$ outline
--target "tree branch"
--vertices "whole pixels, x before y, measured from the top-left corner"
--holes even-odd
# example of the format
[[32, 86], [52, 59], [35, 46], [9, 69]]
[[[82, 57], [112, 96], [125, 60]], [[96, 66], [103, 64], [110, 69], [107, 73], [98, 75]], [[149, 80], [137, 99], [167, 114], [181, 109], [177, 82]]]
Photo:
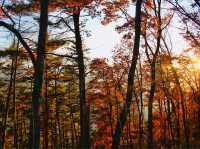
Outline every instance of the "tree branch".
[[1, 21], [0, 22], [0, 26], [2, 26], [9, 30], [11, 32], [15, 35], [26, 50], [28, 53], [34, 66], [36, 65], [36, 61], [33, 53], [32, 50], [28, 45], [21, 35], [19, 31], [9, 24], [5, 22]]

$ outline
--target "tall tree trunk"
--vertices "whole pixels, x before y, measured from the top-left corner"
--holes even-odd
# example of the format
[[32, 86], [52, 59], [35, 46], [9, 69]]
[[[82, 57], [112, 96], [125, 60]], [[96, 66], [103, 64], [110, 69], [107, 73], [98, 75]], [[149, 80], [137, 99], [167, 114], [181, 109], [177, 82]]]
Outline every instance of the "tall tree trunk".
[[[18, 133], [17, 124], [16, 109], [16, 77], [17, 73], [18, 59], [18, 55], [16, 55], [15, 60], [15, 65], [13, 77], [13, 99], [14, 115], [14, 121], [13, 123], [14, 127], [13, 125], [14, 129], [14, 148], [18, 149]], [[17, 52], [19, 52], [19, 48], [20, 42], [18, 39], [17, 42], [16, 48]], [[19, 20], [18, 24], [19, 23], [18, 27], [20, 30], [21, 24], [21, 16], [20, 16]]]
[[174, 141], [175, 143], [174, 136], [173, 128], [172, 121], [172, 114], [171, 105], [170, 101], [172, 100], [169, 93], [168, 89], [165, 87], [164, 82], [163, 84], [163, 88], [165, 96], [167, 99], [166, 98], [167, 101], [166, 102], [165, 111], [167, 115], [167, 120], [169, 127], [169, 132], [171, 136], [171, 137], [172, 144], [170, 145], [174, 146]]
[[[168, 54], [170, 57], [170, 64], [172, 71], [175, 81], [175, 82], [177, 86], [180, 97], [180, 102], [182, 111], [182, 115], [184, 130], [185, 142], [185, 146], [186, 144], [185, 148], [188, 149], [190, 148], [190, 137], [189, 139], [190, 135], [189, 137], [190, 133], [190, 129], [187, 121], [187, 115], [185, 105], [184, 98], [185, 100], [182, 88], [180, 82], [177, 72], [173, 66], [172, 63], [172, 59], [169, 51], [167, 47], [167, 46], [166, 42], [165, 45], [167, 49]], [[177, 105], [178, 110], [180, 108], [179, 106], [179, 102], [177, 103], [178, 107]], [[179, 136], [177, 137], [178, 141], [180, 138], [180, 133]], [[178, 114], [178, 122], [179, 120], [179, 112]], [[179, 141], [178, 142], [178, 147], [179, 145]]]
[[49, 118], [49, 112], [48, 97], [48, 77], [47, 70], [45, 67], [45, 100], [44, 105], [45, 103], [44, 108], [44, 148], [48, 149], [48, 143], [49, 145], [48, 141], [49, 143], [48, 138], [48, 126], [49, 122], [48, 124]]
[[[15, 66], [14, 70], [13, 79], [13, 102], [14, 112], [13, 114], [14, 118], [13, 122], [14, 134], [14, 147], [17, 149], [18, 137], [17, 126], [16, 111], [16, 78], [17, 68], [18, 56], [15, 57], [15, 62], [14, 66]], [[18, 42], [17, 49], [18, 51], [19, 45], [18, 47], [19, 43]]]
[[4, 148], [6, 133], [6, 128], [8, 115], [10, 106], [10, 101], [12, 92], [13, 82], [14, 65], [14, 59], [12, 59], [12, 62], [10, 70], [10, 77], [8, 89], [8, 92], [6, 100], [5, 110], [5, 114], [3, 116], [2, 128], [0, 128], [0, 149], [3, 149]]
[[141, 61], [141, 57], [139, 57], [139, 71], [135, 71], [137, 72], [137, 78], [140, 88], [139, 95], [137, 95], [135, 90], [134, 89], [134, 94], [136, 101], [138, 113], [138, 127], [139, 131], [138, 142], [138, 148], [141, 149], [142, 149], [143, 143], [143, 125], [142, 127], [143, 123], [143, 90], [142, 92], [143, 81], [142, 76], [143, 78], [142, 68]]
[[[59, 99], [57, 96], [58, 95], [57, 90], [57, 78], [58, 80], [57, 76], [57, 72], [55, 75], [54, 82], [54, 92], [56, 105], [55, 109], [56, 107], [55, 112], [55, 147], [61, 149], [62, 147], [62, 143], [61, 132], [60, 117], [59, 110], [60, 110], [59, 106], [60, 108]], [[57, 128], [58, 130], [58, 135], [57, 132]]]
[[184, 96], [181, 86], [179, 79], [179, 78], [175, 69], [174, 69], [172, 65], [171, 66], [172, 70], [175, 80], [175, 82], [178, 88], [180, 95], [180, 101], [182, 112], [182, 116], [184, 129], [185, 143], [186, 146], [184, 147], [187, 149], [191, 148], [190, 147], [189, 133], [190, 131], [187, 120], [187, 115], [185, 105], [184, 98], [185, 100]]
[[[169, 100], [170, 98], [170, 102], [172, 106], [172, 110], [174, 114], [175, 118], [175, 122], [176, 136], [173, 137], [176, 137], [176, 141], [175, 142], [176, 148], [180, 149], [178, 148], [180, 148], [180, 124], [179, 115], [179, 111], [180, 107], [178, 102], [176, 106], [175, 103], [174, 103], [172, 98], [169, 96], [170, 94], [169, 95], [169, 91], [166, 87], [165, 92], [167, 93], [164, 93], [168, 96], [166, 96]], [[170, 65], [172, 70], [173, 76], [176, 72], [172, 64], [172, 59], [169, 48], [164, 38], [162, 36], [162, 40], [164, 44], [167, 51], [168, 55], [170, 59]], [[176, 112], [176, 107], [178, 112], [177, 114]]]
[[153, 101], [155, 90], [156, 85], [155, 80], [155, 63], [154, 61], [151, 65], [151, 86], [149, 98], [148, 103], [148, 122], [147, 126], [148, 124], [147, 129], [148, 129], [147, 132], [147, 139], [148, 147], [149, 149], [153, 149], [153, 122], [152, 124], [153, 116], [152, 112], [153, 106]]
[[135, 23], [135, 33], [134, 46], [132, 60], [131, 65], [128, 76], [128, 84], [127, 88], [126, 99], [123, 110], [122, 111], [120, 114], [120, 116], [117, 121], [116, 127], [114, 135], [112, 142], [112, 147], [113, 149], [117, 149], [120, 143], [120, 139], [123, 129], [124, 126], [127, 118], [127, 116], [130, 110], [130, 107], [132, 100], [133, 85], [134, 81], [135, 71], [137, 63], [139, 52], [140, 41], [141, 27], [141, 10], [142, 0], [137, 0], [136, 2], [136, 6]]
[[43, 80], [44, 67], [45, 55], [46, 44], [48, 21], [48, 4], [49, 0], [40, 0], [40, 12], [39, 29], [40, 27], [38, 39], [37, 56], [37, 60], [35, 68], [34, 81], [34, 85], [32, 95], [32, 124], [33, 126], [31, 132], [32, 130], [32, 136], [29, 138], [32, 139], [32, 144], [31, 148], [35, 149], [39, 149], [40, 143], [40, 122], [39, 109], [41, 97], [41, 93]]
[[[74, 139], [74, 144], [75, 142], [74, 146], [71, 147], [73, 148], [77, 147], [78, 143], [78, 138], [75, 124], [74, 117], [72, 109], [72, 107], [70, 107], [70, 118], [72, 133], [75, 140]], [[68, 99], [70, 100], [74, 98], [71, 98], [71, 84], [72, 86], [71, 82], [69, 82], [68, 89]]]
[[110, 102], [108, 107], [109, 113], [109, 123], [111, 130], [111, 135], [113, 138], [113, 123], [112, 125], [113, 119], [112, 121], [113, 115], [112, 114], [113, 108], [111, 107], [113, 107], [111, 103]]
[[153, 118], [153, 113], [152, 115], [153, 109], [153, 101], [156, 88], [156, 64], [158, 53], [159, 53], [160, 45], [162, 31], [161, 26], [161, 0], [157, 0], [158, 5], [158, 9], [155, 2], [155, 0], [154, 1], [154, 8], [155, 16], [157, 17], [158, 21], [158, 27], [156, 39], [157, 43], [156, 46], [156, 50], [154, 54], [153, 53], [153, 57], [152, 61], [149, 61], [151, 69], [151, 82], [150, 93], [148, 103], [148, 116], [147, 133], [147, 141], [148, 147], [149, 149], [153, 149], [153, 124], [152, 122]]
[[85, 70], [83, 52], [82, 45], [82, 41], [80, 31], [80, 11], [78, 10], [77, 12], [73, 14], [74, 27], [75, 31], [75, 36], [76, 42], [75, 40], [76, 51], [78, 55], [78, 59], [79, 79], [79, 89], [80, 107], [80, 127], [81, 131], [80, 142], [80, 147], [83, 149], [89, 149], [90, 147], [90, 142], [89, 125], [89, 108], [86, 103], [85, 90]]

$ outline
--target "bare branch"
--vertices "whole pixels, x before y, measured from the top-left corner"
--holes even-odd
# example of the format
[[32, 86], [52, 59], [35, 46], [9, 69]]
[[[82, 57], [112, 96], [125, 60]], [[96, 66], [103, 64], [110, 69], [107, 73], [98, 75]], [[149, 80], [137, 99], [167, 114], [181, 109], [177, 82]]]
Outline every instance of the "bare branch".
[[15, 35], [26, 50], [28, 53], [32, 61], [33, 65], [37, 64], [36, 63], [36, 61], [33, 53], [32, 50], [28, 45], [21, 35], [19, 31], [9, 24], [5, 22], [1, 21], [0, 22], [0, 26], [2, 26], [9, 30], [11, 32]]

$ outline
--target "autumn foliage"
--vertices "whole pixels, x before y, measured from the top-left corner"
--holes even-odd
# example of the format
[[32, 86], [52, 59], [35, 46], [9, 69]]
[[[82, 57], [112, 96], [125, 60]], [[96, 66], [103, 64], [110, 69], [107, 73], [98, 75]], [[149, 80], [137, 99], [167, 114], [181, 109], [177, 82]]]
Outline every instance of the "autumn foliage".
[[[140, 149], [200, 149], [200, 45], [200, 4], [198, 0], [187, 1], [155, 0], [0, 0], [0, 112], [0, 149], [104, 149], [129, 149], [133, 148]], [[91, 26], [113, 27], [121, 41], [111, 49], [113, 55], [108, 58], [99, 57], [92, 52], [97, 49], [89, 49], [87, 39], [96, 36], [88, 23], [95, 18], [95, 23]], [[99, 43], [106, 44], [110, 35], [109, 31], [106, 38], [102, 37], [102, 41], [94, 44], [98, 47]], [[104, 45], [99, 47], [103, 51]]]

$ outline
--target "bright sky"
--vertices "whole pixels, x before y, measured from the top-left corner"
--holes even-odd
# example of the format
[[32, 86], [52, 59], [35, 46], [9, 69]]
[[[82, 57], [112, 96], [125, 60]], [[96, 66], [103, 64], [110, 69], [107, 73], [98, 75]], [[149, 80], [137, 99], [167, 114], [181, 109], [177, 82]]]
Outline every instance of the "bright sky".
[[173, 52], [176, 54], [178, 54], [182, 53], [184, 49], [188, 47], [188, 46], [187, 42], [186, 42], [181, 34], [182, 33], [184, 32], [179, 29], [183, 27], [182, 25], [181, 27], [181, 23], [178, 17], [179, 16], [174, 16], [174, 17], [171, 23], [170, 22], [170, 26], [168, 32], [169, 35], [171, 40]]
[[115, 24], [113, 23], [105, 26], [101, 25], [100, 21], [96, 19], [95, 19], [88, 21], [87, 26], [87, 27], [91, 32], [91, 36], [85, 40], [85, 42], [86, 46], [90, 48], [90, 55], [92, 58], [99, 57], [103, 57], [110, 58], [112, 55], [112, 51], [115, 46], [120, 43], [120, 36], [115, 30]]
[[[89, 53], [89, 57], [93, 58], [98, 57], [104, 57], [109, 59], [112, 55], [112, 51], [118, 43], [119, 45], [120, 43], [120, 36], [115, 30], [115, 23], [112, 23], [105, 26], [101, 24], [99, 20], [97, 19], [89, 19], [89, 20], [87, 23], [86, 28], [90, 31], [91, 35], [91, 36], [86, 38], [85, 41], [85, 45], [90, 49]], [[180, 26], [174, 25], [175, 24], [179, 24], [176, 18], [174, 22], [171, 26], [169, 32], [171, 39], [174, 51], [176, 54], [180, 54], [182, 52], [183, 48], [187, 46], [186, 42], [183, 39], [179, 33], [178, 29], [176, 28]], [[0, 44], [0, 49], [9, 43], [9, 39], [1, 32], [0, 39], [1, 37]]]
[[7, 45], [11, 42], [10, 41], [7, 35], [8, 35], [7, 32], [6, 33], [3, 27], [1, 27], [0, 30], [0, 50], [4, 48], [4, 47], [8, 47], [5, 45]]
[[[98, 20], [94, 19], [95, 20], [90, 20], [87, 24], [87, 28], [91, 31], [91, 35], [90, 37], [86, 39], [85, 44], [91, 49], [90, 51], [90, 55], [92, 58], [99, 57], [111, 58], [112, 54], [112, 50], [114, 49], [117, 44], [120, 44], [120, 36], [115, 30], [115, 23], [110, 24], [105, 26], [101, 25], [101, 24]], [[170, 27], [169, 32], [172, 44], [172, 47], [173, 51], [175, 54], [179, 54], [183, 52], [182, 50], [188, 46], [180, 34], [180, 32], [178, 29], [179, 25], [180, 25], [177, 19], [175, 19], [173, 23]]]
[[[89, 31], [91, 31], [91, 36], [86, 38], [85, 41], [85, 45], [90, 49], [89, 54], [92, 58], [99, 57], [103, 57], [110, 58], [112, 54], [112, 51], [115, 46], [120, 43], [120, 36], [115, 30], [115, 25], [114, 23], [108, 24], [110, 25], [103, 26], [98, 19], [90, 19], [87, 23], [87, 25], [86, 26]], [[0, 43], [0, 48], [2, 48], [9, 44], [9, 40], [6, 35], [7, 35], [6, 31], [5, 33], [2, 27], [1, 32], [2, 30], [0, 37], [1, 38]]]

